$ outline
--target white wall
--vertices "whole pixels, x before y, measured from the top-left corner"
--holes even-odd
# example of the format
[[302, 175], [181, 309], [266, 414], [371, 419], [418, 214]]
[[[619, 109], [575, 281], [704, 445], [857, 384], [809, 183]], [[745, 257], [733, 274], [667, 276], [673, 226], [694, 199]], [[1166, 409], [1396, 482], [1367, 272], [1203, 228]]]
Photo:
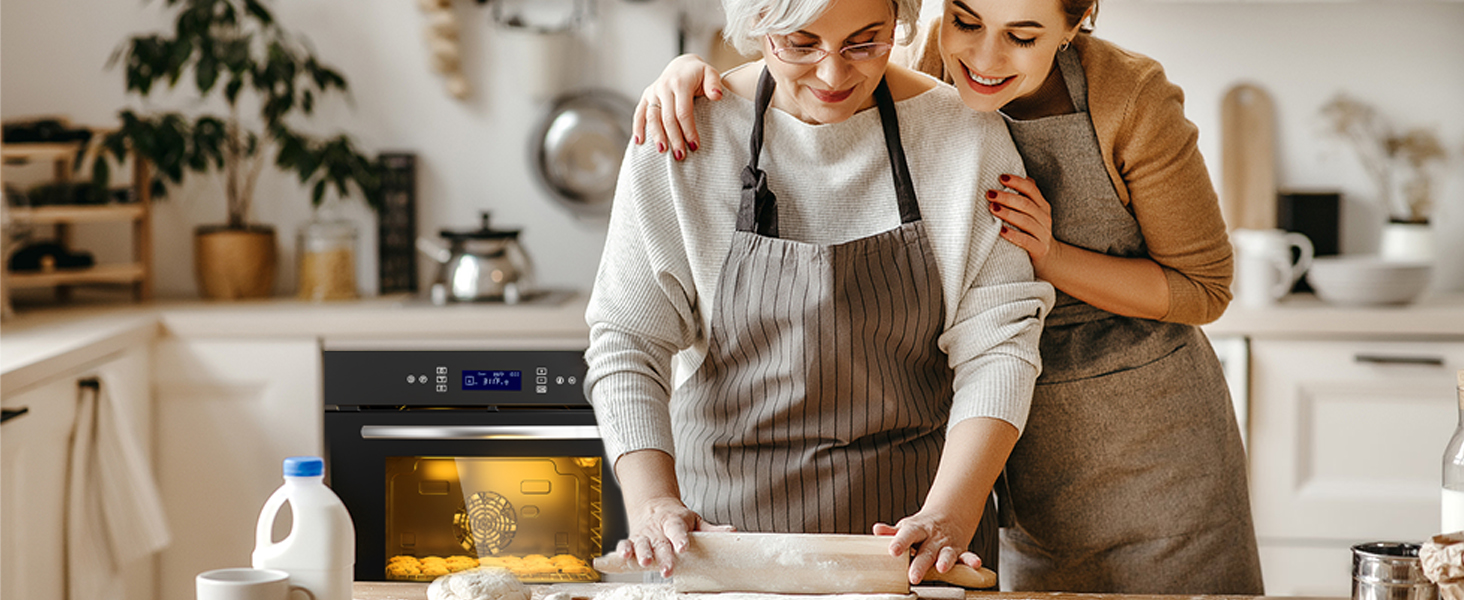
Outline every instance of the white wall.
[[[1401, 126], [1436, 126], [1454, 157], [1443, 186], [1439, 225], [1444, 257], [1435, 287], [1464, 290], [1464, 99], [1464, 1], [1372, 1], [1336, 3], [1178, 3], [1112, 0], [1101, 7], [1097, 34], [1163, 61], [1170, 77], [1187, 91], [1187, 114], [1200, 126], [1202, 147], [1214, 175], [1219, 174], [1219, 100], [1228, 86], [1245, 79], [1269, 89], [1278, 108], [1279, 183], [1286, 187], [1342, 189], [1348, 198], [1344, 250], [1367, 251], [1376, 243], [1376, 220], [1363, 200], [1374, 193], [1347, 149], [1329, 143], [1317, 133], [1316, 108], [1341, 89], [1373, 104]], [[431, 238], [441, 228], [471, 229], [480, 210], [493, 210], [498, 225], [520, 227], [545, 285], [589, 288], [604, 239], [602, 222], [576, 219], [552, 201], [529, 174], [528, 139], [547, 104], [529, 97], [521, 85], [535, 61], [489, 19], [489, 8], [472, 0], [453, 1], [464, 30], [465, 67], [476, 94], [466, 102], [452, 99], [432, 72], [423, 36], [424, 18], [414, 0], [287, 0], [273, 3], [283, 24], [311, 40], [321, 57], [344, 71], [353, 88], [352, 102], [328, 102], [314, 122], [320, 131], [348, 130], [368, 150], [409, 150], [419, 155], [419, 232]], [[0, 0], [0, 116], [10, 119], [61, 113], [80, 123], [106, 126], [126, 103], [120, 71], [104, 69], [107, 57], [127, 35], [163, 27], [162, 0]], [[594, 14], [564, 66], [571, 87], [609, 87], [634, 97], [677, 50], [676, 0], [593, 0]], [[194, 226], [224, 219], [217, 181], [197, 178], [157, 207], [154, 230], [160, 296], [193, 296], [191, 234]], [[259, 185], [255, 219], [278, 227], [285, 253], [279, 290], [294, 290], [292, 257], [295, 228], [310, 217], [307, 192], [287, 177], [270, 174]], [[361, 282], [366, 290], [375, 289], [373, 224], [358, 203], [347, 203], [342, 212], [362, 223]], [[94, 251], [103, 258], [125, 252], [125, 245], [98, 240]], [[706, 6], [704, 0], [685, 0], [687, 5]]]
[[[579, 220], [553, 202], [531, 175], [528, 153], [531, 134], [548, 108], [547, 101], [530, 97], [521, 84], [541, 65], [491, 19], [488, 8], [471, 0], [453, 1], [462, 28], [465, 71], [475, 90], [467, 101], [453, 100], [431, 68], [423, 34], [426, 22], [416, 0], [290, 0], [273, 2], [279, 21], [308, 38], [321, 58], [344, 72], [352, 88], [350, 101], [329, 101], [311, 124], [320, 132], [348, 131], [366, 149], [412, 151], [419, 155], [418, 221], [420, 234], [434, 239], [440, 229], [475, 229], [480, 210], [492, 210], [498, 228], [519, 227], [543, 285], [589, 288], [604, 239], [603, 222]], [[132, 101], [125, 96], [120, 69], [105, 69], [108, 56], [128, 35], [162, 28], [167, 23], [160, 0], [2, 0], [0, 10], [0, 112], [6, 120], [61, 113], [76, 123], [107, 125], [116, 122], [115, 111]], [[635, 97], [677, 51], [675, 4], [668, 1], [593, 0], [593, 13], [562, 66], [567, 90], [606, 87]], [[196, 177], [156, 206], [154, 221], [158, 295], [194, 296], [190, 232], [198, 224], [223, 222], [224, 210], [219, 181]], [[290, 178], [267, 170], [258, 187], [254, 219], [278, 228], [283, 253], [278, 291], [289, 294], [294, 288], [293, 252], [296, 227], [310, 218], [309, 193]], [[359, 280], [365, 290], [375, 290], [374, 227], [368, 210], [353, 200], [339, 212], [362, 223]], [[126, 241], [100, 240], [102, 226], [78, 228], [79, 246], [91, 239], [99, 260], [127, 255]], [[436, 266], [422, 262], [423, 277], [430, 279]], [[151, 103], [169, 109], [180, 105], [159, 98]]]
[[1186, 91], [1186, 114], [1200, 129], [1200, 143], [1213, 179], [1220, 179], [1220, 102], [1228, 88], [1239, 82], [1253, 82], [1270, 92], [1276, 108], [1277, 182], [1281, 188], [1342, 190], [1344, 198], [1342, 252], [1374, 252], [1383, 216], [1371, 202], [1378, 194], [1349, 147], [1326, 135], [1318, 110], [1339, 91], [1375, 106], [1396, 128], [1433, 127], [1451, 155], [1438, 189], [1436, 226], [1440, 257], [1433, 284], [1436, 290], [1464, 290], [1464, 1], [1268, 2], [1195, 3], [1119, 0], [1101, 4], [1095, 33], [1162, 62], [1169, 77]]

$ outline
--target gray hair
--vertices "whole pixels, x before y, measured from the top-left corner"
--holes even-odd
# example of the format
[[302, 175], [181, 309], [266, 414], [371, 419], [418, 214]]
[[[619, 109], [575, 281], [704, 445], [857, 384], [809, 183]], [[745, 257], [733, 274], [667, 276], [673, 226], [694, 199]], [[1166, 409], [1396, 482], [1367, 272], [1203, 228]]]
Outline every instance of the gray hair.
[[[822, 16], [834, 0], [722, 0], [726, 21], [722, 36], [743, 55], [756, 56], [761, 50], [760, 40], [766, 35], [781, 35], [791, 33], [809, 25]], [[903, 38], [898, 43], [907, 44], [914, 35], [921, 8], [921, 0], [889, 0], [895, 9], [898, 27], [903, 29]]]

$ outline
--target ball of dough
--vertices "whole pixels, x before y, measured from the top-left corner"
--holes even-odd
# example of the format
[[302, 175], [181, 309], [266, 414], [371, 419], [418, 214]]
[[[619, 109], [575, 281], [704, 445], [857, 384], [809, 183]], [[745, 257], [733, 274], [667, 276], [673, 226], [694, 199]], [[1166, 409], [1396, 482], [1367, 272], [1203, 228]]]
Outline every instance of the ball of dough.
[[531, 600], [531, 592], [509, 572], [503, 569], [481, 568], [456, 573], [435, 579], [428, 587], [428, 600]]

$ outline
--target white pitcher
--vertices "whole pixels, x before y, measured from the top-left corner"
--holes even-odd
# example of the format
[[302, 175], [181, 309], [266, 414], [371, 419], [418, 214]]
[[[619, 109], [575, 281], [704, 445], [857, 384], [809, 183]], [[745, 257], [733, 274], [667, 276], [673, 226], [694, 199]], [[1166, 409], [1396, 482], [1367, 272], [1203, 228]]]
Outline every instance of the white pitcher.
[[[1263, 307], [1273, 304], [1288, 293], [1294, 284], [1301, 278], [1312, 263], [1314, 249], [1309, 239], [1303, 234], [1276, 229], [1236, 229], [1230, 233], [1236, 252], [1236, 266], [1233, 286], [1236, 300], [1244, 307]], [[1293, 260], [1292, 247], [1300, 251]]]

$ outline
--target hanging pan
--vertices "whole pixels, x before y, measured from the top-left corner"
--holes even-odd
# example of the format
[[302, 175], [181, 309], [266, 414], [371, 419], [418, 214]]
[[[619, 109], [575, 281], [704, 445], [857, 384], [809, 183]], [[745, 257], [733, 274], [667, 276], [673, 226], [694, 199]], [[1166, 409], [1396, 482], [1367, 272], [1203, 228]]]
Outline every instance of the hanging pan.
[[625, 148], [632, 136], [631, 123], [635, 104], [622, 94], [608, 90], [596, 89], [570, 93], [555, 99], [533, 138], [532, 159], [538, 179], [558, 202], [579, 216], [608, 216]]

